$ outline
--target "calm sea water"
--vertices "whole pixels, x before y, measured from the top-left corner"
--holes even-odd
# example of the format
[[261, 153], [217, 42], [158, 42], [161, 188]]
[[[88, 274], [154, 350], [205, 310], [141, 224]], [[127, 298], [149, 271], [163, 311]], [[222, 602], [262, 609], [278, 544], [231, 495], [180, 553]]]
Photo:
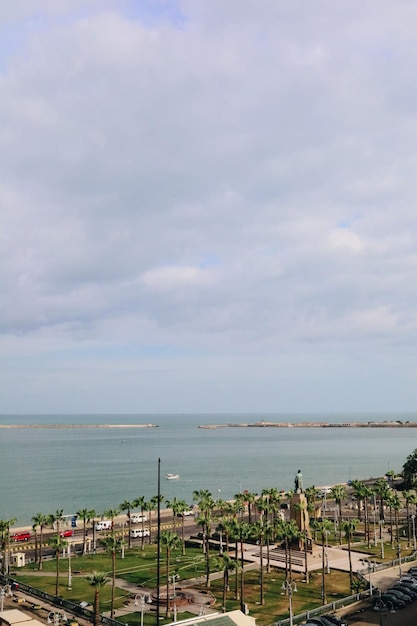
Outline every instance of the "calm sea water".
[[[265, 487], [292, 488], [295, 474], [300, 467], [304, 477], [304, 486], [319, 486], [384, 475], [389, 470], [400, 471], [406, 458], [417, 446], [417, 429], [374, 429], [234, 428], [210, 430], [198, 429], [200, 424], [251, 423], [264, 419], [268, 421], [326, 421], [337, 422], [399, 419], [417, 421], [417, 414], [375, 415], [232, 415], [96, 415], [0, 416], [0, 424], [64, 424], [109, 423], [114, 424], [155, 423], [159, 428], [147, 429], [0, 429], [0, 519], [17, 518], [19, 525], [28, 524], [36, 512], [49, 513], [61, 508], [68, 515], [81, 508], [94, 508], [99, 514], [110, 508], [117, 508], [123, 500], [143, 496], [148, 499], [157, 494], [158, 457], [161, 459], [161, 492], [168, 499], [175, 497], [191, 502], [193, 491], [207, 488], [216, 497], [227, 499], [246, 489], [258, 493]], [[180, 480], [168, 481], [163, 478], [167, 472], [180, 474]]]

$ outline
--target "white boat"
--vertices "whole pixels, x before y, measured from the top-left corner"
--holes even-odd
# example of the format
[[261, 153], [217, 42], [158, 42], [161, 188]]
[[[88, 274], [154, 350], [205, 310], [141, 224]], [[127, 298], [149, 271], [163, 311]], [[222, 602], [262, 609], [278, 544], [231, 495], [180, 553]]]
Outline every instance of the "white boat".
[[180, 476], [178, 474], [168, 473], [165, 476], [165, 477], [167, 480], [176, 480], [180, 478]]

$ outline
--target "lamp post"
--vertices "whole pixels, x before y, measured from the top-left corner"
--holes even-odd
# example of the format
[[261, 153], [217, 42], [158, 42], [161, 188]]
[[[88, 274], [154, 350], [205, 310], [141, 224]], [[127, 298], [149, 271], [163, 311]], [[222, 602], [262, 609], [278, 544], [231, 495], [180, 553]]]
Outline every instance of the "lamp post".
[[71, 561], [71, 544], [72, 543], [68, 542], [68, 580], [67, 589], [70, 590], [72, 589], [72, 580]]
[[134, 605], [138, 607], [138, 603], [137, 598], [140, 597], [141, 616], [141, 620], [140, 622], [141, 626], [143, 626], [144, 616], [145, 601], [145, 597], [144, 596], [140, 594], [136, 594], [134, 600]]
[[10, 599], [13, 595], [10, 584], [6, 584], [0, 591], [1, 607], [1, 612], [3, 612], [4, 606], [4, 601], [5, 597], [10, 597]]
[[413, 547], [415, 551], [416, 549], [416, 540], [415, 523], [415, 519], [416, 517], [413, 513], [411, 516], [412, 523], [413, 537]]
[[293, 614], [292, 597], [293, 593], [297, 592], [297, 590], [296, 583], [291, 582], [287, 580], [284, 580], [282, 584], [282, 588], [288, 596], [289, 602], [289, 626], [293, 626]]
[[[176, 595], [175, 584], [180, 578], [181, 577], [177, 574], [173, 574], [172, 576], [169, 576], [169, 581], [172, 582], [173, 588], [173, 601], [174, 617], [174, 621], [176, 621], [177, 617]], [[169, 604], [169, 598], [167, 598], [168, 606]]]
[[62, 615], [58, 612], [50, 612], [48, 615], [47, 619], [47, 623], [49, 624], [53, 624], [53, 626], [59, 626], [59, 624], [62, 618], [64, 621], [68, 621], [66, 619], [66, 615]]

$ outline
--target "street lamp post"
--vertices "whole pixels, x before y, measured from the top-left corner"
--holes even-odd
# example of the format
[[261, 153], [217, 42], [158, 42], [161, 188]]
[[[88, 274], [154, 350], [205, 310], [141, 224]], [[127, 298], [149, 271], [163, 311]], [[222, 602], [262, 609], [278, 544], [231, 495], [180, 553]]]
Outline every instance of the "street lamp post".
[[4, 606], [4, 601], [5, 597], [12, 597], [13, 595], [10, 584], [6, 584], [0, 591], [1, 607], [1, 612], [3, 612]]
[[[172, 576], [169, 576], [169, 581], [172, 582], [173, 588], [173, 597], [174, 621], [176, 621], [177, 617], [176, 595], [175, 583], [180, 579], [180, 576], [177, 574], [173, 574]], [[168, 606], [169, 604], [169, 598], [167, 598]]]
[[138, 607], [138, 603], [137, 598], [140, 597], [141, 616], [141, 620], [140, 622], [141, 626], [143, 626], [144, 616], [145, 601], [145, 597], [144, 596], [140, 594], [136, 594], [134, 600], [134, 605]]
[[67, 589], [70, 590], [72, 589], [72, 580], [71, 561], [71, 543], [68, 542], [68, 580]]
[[416, 540], [415, 523], [415, 519], [416, 517], [413, 513], [411, 516], [412, 523], [413, 537], [413, 547], [415, 551], [416, 549]]
[[284, 580], [282, 584], [282, 588], [288, 596], [289, 602], [289, 626], [293, 626], [293, 614], [292, 597], [293, 593], [297, 592], [297, 590], [296, 583], [291, 582], [287, 580]]
[[47, 623], [49, 624], [53, 624], [53, 626], [59, 626], [60, 621], [62, 620], [66, 622], [67, 621], [67, 617], [65, 613], [63, 614], [62, 614], [58, 612], [50, 612], [48, 615], [47, 619]]

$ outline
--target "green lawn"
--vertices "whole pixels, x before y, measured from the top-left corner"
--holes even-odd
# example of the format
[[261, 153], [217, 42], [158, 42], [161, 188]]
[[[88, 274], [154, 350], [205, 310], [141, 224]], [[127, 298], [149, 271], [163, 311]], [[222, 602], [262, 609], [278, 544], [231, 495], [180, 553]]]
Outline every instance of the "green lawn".
[[[265, 606], [260, 606], [259, 570], [245, 571], [245, 601], [251, 614], [260, 626], [266, 626], [280, 619], [288, 618], [288, 598], [283, 592], [281, 588], [285, 573], [276, 570], [264, 575], [265, 597]], [[93, 604], [94, 590], [85, 578], [94, 571], [105, 572], [109, 577], [111, 570], [111, 558], [106, 554], [102, 554], [71, 557], [72, 579], [72, 590], [67, 590], [68, 574], [68, 559], [60, 559], [60, 596], [75, 602], [86, 601]], [[118, 555], [116, 563], [116, 576], [140, 586], [154, 587], [156, 583], [156, 546], [146, 546], [144, 552], [138, 548], [126, 550], [124, 560]], [[321, 606], [321, 572], [310, 573], [310, 581], [308, 585], [302, 582], [303, 575], [294, 575], [294, 580], [297, 584], [297, 592], [293, 594], [293, 615]], [[184, 557], [179, 550], [172, 552], [170, 574], [177, 573], [182, 581], [191, 578], [205, 576], [205, 562], [200, 548], [188, 548]], [[37, 572], [37, 566], [30, 565], [19, 571], [15, 578], [43, 590], [55, 594], [55, 560], [44, 561], [42, 575]], [[333, 571], [325, 577], [328, 602], [349, 595], [349, 574]], [[222, 601], [223, 577], [211, 581], [210, 590], [216, 598], [215, 609], [222, 610]], [[235, 575], [230, 575], [230, 591], [227, 595], [226, 608], [230, 610], [240, 607], [240, 600], [234, 599]], [[101, 611], [106, 613], [110, 608], [111, 584], [101, 588]], [[135, 606], [135, 612], [127, 615], [121, 619], [131, 626], [140, 626], [140, 614]], [[121, 589], [116, 589], [115, 609], [120, 608], [131, 594]], [[144, 613], [144, 626], [151, 626], [155, 621], [155, 613]], [[161, 580], [165, 584], [165, 553], [161, 553]], [[214, 556], [211, 565], [214, 572], [217, 560]], [[202, 583], [194, 586], [201, 589], [205, 588]], [[180, 612], [181, 620], [188, 614]]]

